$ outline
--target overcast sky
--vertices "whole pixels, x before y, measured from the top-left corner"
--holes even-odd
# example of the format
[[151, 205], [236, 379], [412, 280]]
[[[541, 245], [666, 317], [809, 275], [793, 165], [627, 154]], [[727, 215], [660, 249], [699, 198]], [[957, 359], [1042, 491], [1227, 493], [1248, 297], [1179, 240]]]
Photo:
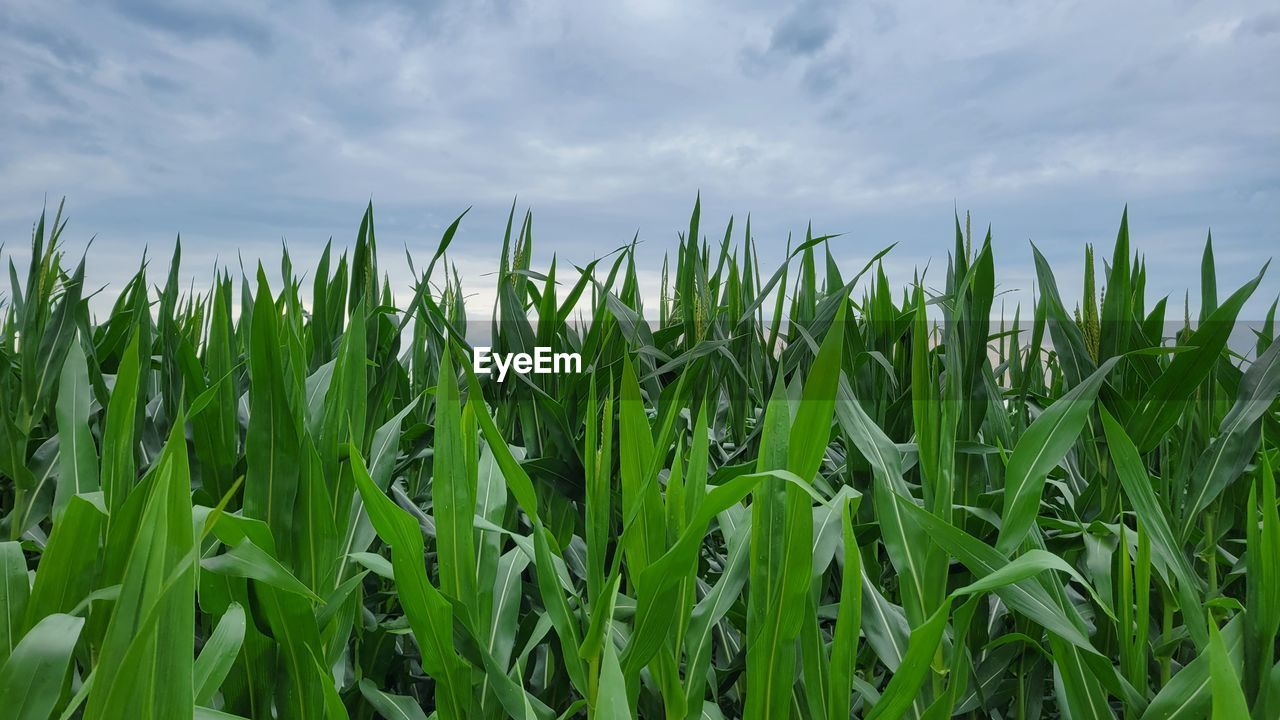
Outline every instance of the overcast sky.
[[[1000, 284], [1009, 291], [1031, 288], [1031, 240], [1059, 267], [1059, 282], [1075, 291], [1085, 241], [1109, 249], [1126, 202], [1136, 248], [1147, 254], [1154, 292], [1177, 294], [1197, 280], [1201, 245], [1212, 226], [1224, 293], [1245, 280], [1280, 246], [1280, 9], [1274, 2], [834, 3], [552, 3], [290, 3], [84, 2], [6, 0], [0, 7], [0, 238], [19, 261], [44, 198], [69, 197], [68, 248], [79, 249], [95, 233], [90, 280], [118, 284], [135, 266], [145, 245], [165, 263], [177, 232], [183, 235], [187, 272], [205, 278], [216, 259], [277, 260], [282, 237], [303, 267], [331, 235], [338, 244], [351, 244], [365, 202], [373, 198], [384, 265], [397, 262], [405, 245], [425, 259], [454, 215], [473, 205], [451, 256], [483, 302], [507, 210], [514, 198], [534, 209], [536, 262], [558, 256], [581, 263], [640, 234], [652, 279], [701, 190], [705, 231], [716, 238], [730, 216], [751, 215], [756, 238], [779, 259], [788, 232], [843, 232], [834, 253], [852, 267], [893, 241], [900, 243], [887, 266], [892, 281], [906, 282], [913, 266], [945, 262], [955, 209], [973, 211], [975, 229], [993, 225]], [[1261, 313], [1280, 289], [1275, 277], [1266, 280], [1250, 312]]]

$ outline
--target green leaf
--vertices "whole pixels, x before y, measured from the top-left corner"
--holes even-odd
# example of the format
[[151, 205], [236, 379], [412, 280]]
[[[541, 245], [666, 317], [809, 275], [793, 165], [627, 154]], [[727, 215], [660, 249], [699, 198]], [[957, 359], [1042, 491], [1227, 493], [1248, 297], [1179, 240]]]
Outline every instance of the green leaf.
[[292, 558], [294, 510], [302, 462], [299, 443], [297, 419], [289, 399], [281, 348], [283, 341], [279, 324], [279, 314], [264, 277], [260, 272], [258, 293], [254, 304], [248, 359], [250, 381], [249, 402], [249, 422], [245, 444], [244, 512], [246, 516], [262, 520], [270, 527], [279, 557]]
[[[437, 529], [436, 533], [441, 590], [446, 595], [466, 603], [463, 607], [472, 608], [470, 601], [476, 596], [476, 563], [473, 520], [476, 510], [476, 494], [475, 479], [468, 470], [468, 464], [475, 461], [465, 456], [461, 425], [461, 413], [455, 375], [452, 368], [450, 353], [446, 352], [442, 358], [436, 393], [432, 492]], [[478, 618], [472, 617], [468, 621], [474, 626]]]
[[1074, 444], [1090, 415], [1096, 396], [1107, 375], [1116, 365], [1118, 358], [1112, 358], [1051, 404], [1027, 429], [1020, 438], [1007, 464], [1002, 516], [1003, 521], [996, 549], [1007, 555], [1017, 548], [1034, 523], [1038, 514], [1046, 477], [1061, 461]]
[[145, 493], [140, 520], [128, 558], [120, 594], [111, 614], [95, 671], [96, 679], [85, 708], [86, 719], [129, 717], [144, 720], [190, 716], [194, 711], [192, 660], [194, 653], [194, 633], [172, 631], [176, 628], [194, 628], [196, 555], [183, 417], [178, 417], [149, 483], [138, 486], [134, 493]]
[[[1201, 653], [1196, 656], [1161, 688], [1142, 715], [1140, 720], [1187, 720], [1205, 718], [1210, 712], [1212, 703], [1210, 659], [1210, 653]], [[1238, 616], [1224, 626], [1219, 634], [1233, 667], [1239, 667], [1242, 655], [1244, 621]]]
[[106, 519], [105, 513], [90, 497], [102, 502], [101, 493], [71, 497], [61, 519], [56, 525], [40, 559], [39, 568], [31, 588], [31, 600], [28, 604], [24, 628], [30, 628], [48, 614], [70, 612], [90, 593], [98, 579], [98, 570], [101, 563], [100, 552], [100, 538]]
[[[983, 578], [1002, 570], [1011, 561], [998, 551], [959, 529], [946, 523], [907, 500], [897, 497], [897, 503], [909, 520], [919, 526], [930, 540], [953, 555], [975, 575]], [[1023, 579], [993, 590], [1011, 608], [1020, 612], [1044, 628], [1083, 650], [1096, 653], [1082, 629], [1064, 607], [1052, 597], [1042, 585], [1029, 579]]]
[[106, 411], [102, 444], [101, 482], [107, 508], [113, 514], [123, 505], [136, 481], [135, 443], [136, 435], [136, 420], [140, 374], [140, 336], [135, 328], [119, 366]]
[[201, 560], [201, 567], [210, 572], [260, 581], [278, 589], [308, 599], [317, 604], [324, 600], [299, 580], [265, 550], [246, 539], [225, 552]]
[[646, 415], [639, 385], [629, 359], [624, 358], [619, 405], [619, 471], [623, 518], [634, 518], [634, 530], [624, 525], [625, 538], [623, 546], [632, 583], [638, 582], [640, 573], [665, 550], [666, 527], [658, 485], [651, 480], [649, 473], [655, 451], [653, 437]]
[[1261, 434], [1259, 420], [1274, 403], [1280, 391], [1280, 344], [1274, 344], [1254, 361], [1244, 373], [1239, 385], [1235, 402], [1219, 426], [1219, 433], [1200, 457], [1191, 475], [1192, 481], [1184, 514], [1183, 533], [1184, 538], [1195, 520], [1227, 486], [1238, 478], [1252, 458]]
[[899, 668], [893, 675], [880, 699], [866, 716], [866, 720], [896, 720], [904, 716], [918, 695], [921, 687], [928, 676], [931, 662], [941, 640], [946, 626], [951, 604], [949, 600], [943, 603], [927, 621], [912, 631], [907, 651]]
[[843, 505], [842, 528], [843, 562], [837, 616], [833, 632], [830, 657], [830, 678], [828, 684], [827, 718], [840, 718], [852, 714], [852, 703], [851, 694], [858, 650], [858, 638], [861, 630], [862, 594], [862, 579], [861, 556], [853, 529], [853, 519], [856, 503], [850, 501]]
[[2, 542], [0, 546], [0, 622], [0, 666], [7, 659], [22, 636], [24, 614], [27, 608], [30, 591], [26, 562], [19, 542]]
[[1249, 709], [1238, 677], [1230, 659], [1226, 645], [1211, 616], [1208, 623], [1209, 631], [1209, 658], [1212, 698], [1212, 719], [1217, 720], [1229, 720], [1249, 717]]
[[59, 445], [59, 475], [53, 507], [55, 522], [61, 517], [72, 495], [94, 492], [99, 489], [97, 450], [89, 427], [90, 411], [90, 390], [86, 360], [80, 341], [76, 339], [70, 343], [62, 369], [57, 398], [57, 417]]
[[84, 624], [83, 618], [62, 614], [52, 614], [46, 616], [30, 630], [0, 667], [0, 706], [5, 707], [5, 716], [14, 720], [44, 720], [50, 717], [57, 706], [72, 658], [72, 654]]
[[1104, 432], [1118, 479], [1135, 511], [1141, 528], [1151, 538], [1155, 556], [1177, 579], [1176, 589], [1179, 601], [1185, 610], [1187, 627], [1198, 647], [1204, 648], [1208, 638], [1205, 626], [1198, 621], [1198, 614], [1190, 610], [1200, 606], [1200, 584], [1172, 532], [1166, 514], [1152, 488], [1150, 478], [1135, 447], [1117, 421], [1104, 409], [1101, 413]]
[[629, 705], [625, 679], [612, 640], [606, 639], [603, 649], [603, 657], [600, 678], [599, 701], [595, 709], [594, 717], [604, 720], [630, 720], [633, 716]]
[[466, 717], [470, 706], [470, 685], [464, 663], [456, 654], [452, 630], [453, 613], [450, 603], [429, 581], [422, 560], [425, 550], [423, 540], [416, 521], [375, 486], [359, 454], [351, 448], [351, 465], [356, 485], [379, 537], [391, 547], [393, 567], [400, 601], [422, 654], [422, 668], [437, 681], [436, 700], [441, 720], [453, 720]]
[[240, 604], [232, 603], [224, 613], [202, 648], [193, 668], [195, 702], [199, 705], [205, 705], [211, 701], [229, 672], [233, 663], [240, 651], [246, 631], [246, 614]]
[[378, 713], [388, 720], [427, 720], [427, 716], [414, 699], [407, 696], [388, 693], [379, 689], [370, 679], [366, 678], [359, 681], [358, 686], [361, 694]]
[[1150, 387], [1135, 407], [1126, 429], [1140, 452], [1150, 452], [1174, 425], [1183, 412], [1188, 401], [1217, 364], [1235, 326], [1238, 313], [1261, 281], [1266, 271], [1265, 265], [1260, 273], [1234, 293], [1206, 319], [1185, 344], [1194, 346], [1195, 350], [1175, 355], [1168, 367]]

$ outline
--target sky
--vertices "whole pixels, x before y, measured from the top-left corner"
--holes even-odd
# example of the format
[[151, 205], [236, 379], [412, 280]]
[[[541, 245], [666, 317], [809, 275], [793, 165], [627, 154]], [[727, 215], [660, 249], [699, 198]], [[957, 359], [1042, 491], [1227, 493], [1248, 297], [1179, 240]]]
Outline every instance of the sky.
[[[1180, 298], [1197, 283], [1201, 249], [1211, 228], [1223, 293], [1245, 282], [1280, 246], [1280, 10], [1274, 2], [827, 2], [394, 2], [86, 2], [7, 0], [0, 6], [0, 243], [20, 263], [41, 207], [68, 198], [67, 249], [79, 253], [91, 238], [89, 283], [116, 288], [134, 271], [145, 246], [161, 271], [180, 232], [186, 271], [198, 288], [217, 262], [277, 264], [283, 240], [300, 268], [316, 258], [326, 240], [351, 246], [365, 204], [372, 198], [383, 263], [407, 293], [409, 274], [397, 266], [405, 248], [424, 261], [453, 217], [471, 206], [450, 254], [482, 315], [488, 306], [503, 225], [512, 202], [533, 210], [535, 266], [558, 258], [581, 264], [639, 236], [644, 282], [650, 290], [700, 191], [705, 233], [717, 240], [731, 215], [740, 229], [748, 213], [765, 257], [779, 262], [789, 233], [839, 233], [832, 255], [852, 269], [894, 241], [885, 269], [896, 284], [931, 262], [938, 279], [953, 238], [954, 213], [971, 211], [976, 231], [992, 226], [999, 284], [1010, 307], [1033, 287], [1032, 241], [1050, 258], [1065, 294], [1078, 293], [1085, 242], [1107, 257], [1126, 204], [1134, 247], [1148, 258], [1151, 294]], [[1280, 290], [1280, 280], [1268, 276], [1246, 312], [1260, 318]]]

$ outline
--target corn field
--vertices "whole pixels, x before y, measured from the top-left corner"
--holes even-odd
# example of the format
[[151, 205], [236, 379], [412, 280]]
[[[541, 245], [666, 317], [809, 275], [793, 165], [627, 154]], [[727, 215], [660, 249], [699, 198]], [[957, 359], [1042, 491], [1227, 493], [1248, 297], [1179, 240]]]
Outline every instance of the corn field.
[[[891, 287], [874, 248], [850, 269], [834, 261], [858, 243], [821, 235], [790, 243], [780, 267], [762, 267], [749, 223], [705, 234], [698, 205], [662, 267], [658, 305], [644, 308], [635, 242], [585, 264], [532, 268], [533, 218], [511, 211], [502, 243], [494, 308], [471, 308], [449, 253], [461, 216], [446, 230], [425, 266], [378, 251], [370, 205], [349, 253], [327, 246], [316, 266], [299, 271], [283, 248], [278, 268], [217, 268], [199, 290], [183, 286], [180, 244], [153, 285], [144, 259], [106, 311], [91, 311], [85, 263], [64, 251], [62, 208], [35, 223], [25, 279], [9, 256], [10, 288], [0, 310], [0, 714], [7, 718], [603, 719], [1192, 718], [1280, 718], [1280, 533], [1275, 476], [1280, 356], [1272, 317], [1247, 328], [1240, 314], [1265, 277], [1219, 293], [1211, 243], [1205, 249], [1198, 303], [1148, 298], [1146, 264], [1130, 247], [1126, 213], [1107, 262], [1086, 251], [1083, 288], [1060, 291], [1052, 268], [1034, 247], [1035, 301], [1005, 313], [990, 236], [975, 239], [962, 222], [908, 285]], [[472, 368], [476, 337], [503, 354], [545, 347], [582, 356], [582, 373], [486, 375]], [[413, 286], [394, 289], [382, 270], [407, 263]]]

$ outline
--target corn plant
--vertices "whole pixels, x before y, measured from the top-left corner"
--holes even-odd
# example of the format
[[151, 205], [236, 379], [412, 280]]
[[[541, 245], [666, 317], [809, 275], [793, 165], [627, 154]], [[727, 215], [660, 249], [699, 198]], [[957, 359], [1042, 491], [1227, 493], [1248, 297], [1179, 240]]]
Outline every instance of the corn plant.
[[[463, 217], [448, 228], [409, 287], [394, 289], [381, 269], [371, 206], [348, 252], [327, 245], [315, 267], [300, 272], [283, 249], [278, 270], [215, 268], [200, 292], [183, 286], [180, 244], [154, 286], [145, 259], [105, 313], [93, 310], [84, 260], [66, 256], [62, 208], [35, 223], [25, 279], [9, 258], [10, 289], [0, 306], [0, 714], [13, 718], [386, 718], [399, 719], [710, 718], [1279, 718], [1280, 534], [1275, 475], [1280, 359], [1272, 309], [1243, 344], [1241, 312], [1264, 280], [1263, 272], [1224, 297], [1206, 243], [1197, 317], [1147, 297], [1148, 267], [1130, 248], [1127, 215], [1100, 270], [1089, 247], [1081, 292], [1061, 292], [1049, 263], [1032, 248], [1038, 284], [1032, 304], [1004, 313], [990, 234], [980, 241], [957, 222], [944, 267], [891, 287], [877, 251], [850, 269], [835, 260], [853, 244], [807, 232], [776, 269], [764, 267], [750, 225], [705, 237], [698, 205], [663, 265], [659, 298], [641, 298], [635, 242], [585, 264], [533, 268], [533, 216], [510, 214], [501, 243], [495, 307], [471, 316], [449, 251]], [[473, 369], [476, 338], [502, 354], [544, 348], [582, 356], [582, 373], [486, 375]]]

